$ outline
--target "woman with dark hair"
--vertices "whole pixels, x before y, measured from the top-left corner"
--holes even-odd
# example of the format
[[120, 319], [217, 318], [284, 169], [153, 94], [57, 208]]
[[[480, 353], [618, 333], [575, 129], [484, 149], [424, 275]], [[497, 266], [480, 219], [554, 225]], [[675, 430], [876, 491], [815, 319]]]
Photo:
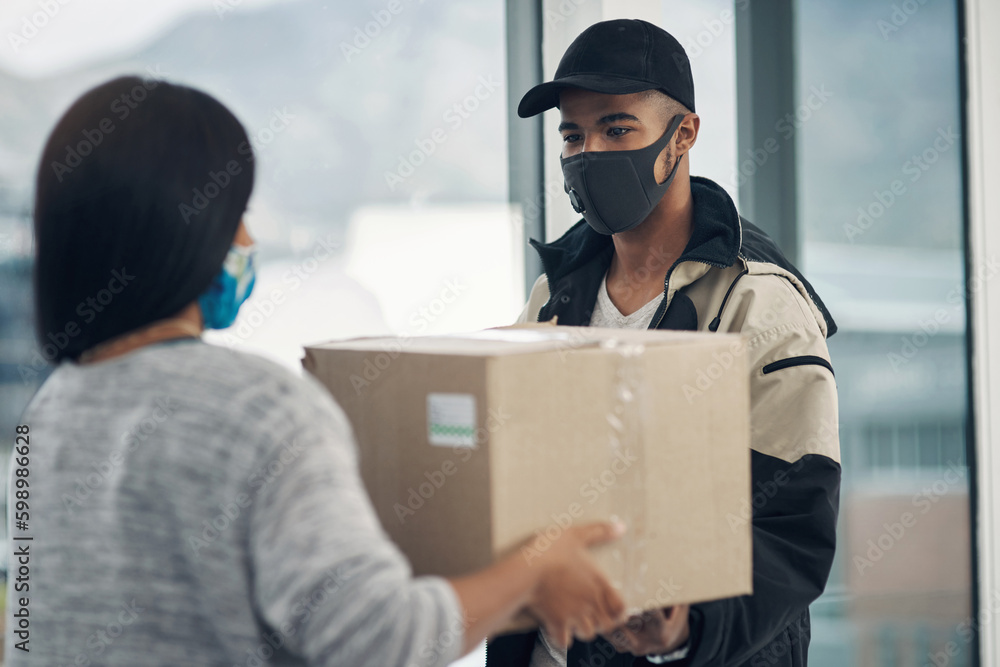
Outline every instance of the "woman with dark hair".
[[587, 556], [587, 546], [614, 539], [622, 531], [607, 523], [570, 528], [531, 566], [517, 554], [462, 579], [413, 578], [405, 559], [383, 533], [361, 484], [350, 427], [341, 411], [315, 380], [299, 378], [265, 360], [201, 342], [201, 329], [229, 327], [254, 284], [254, 250], [242, 219], [253, 185], [254, 157], [243, 127], [225, 107], [203, 92], [167, 83], [120, 77], [86, 93], [61, 117], [44, 149], [38, 174], [35, 210], [35, 294], [38, 343], [57, 366], [24, 413], [30, 440], [30, 541], [18, 541], [13, 564], [29, 560], [31, 577], [9, 582], [9, 609], [27, 608], [30, 629], [9, 623], [6, 639], [7, 665], [377, 665], [447, 665], [524, 611], [564, 643], [612, 629], [623, 620], [623, 603]]

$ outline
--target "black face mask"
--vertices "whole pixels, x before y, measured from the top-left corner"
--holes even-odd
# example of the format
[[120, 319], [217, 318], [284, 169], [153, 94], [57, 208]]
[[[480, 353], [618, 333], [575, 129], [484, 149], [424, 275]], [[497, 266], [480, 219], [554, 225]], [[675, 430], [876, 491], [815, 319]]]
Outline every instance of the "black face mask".
[[664, 134], [650, 146], [640, 149], [623, 151], [583, 152], [561, 160], [565, 183], [564, 187], [575, 210], [582, 215], [595, 231], [607, 235], [628, 231], [641, 223], [657, 205], [672, 183], [680, 160], [679, 156], [670, 174], [664, 183], [657, 183], [654, 173], [654, 168], [657, 158], [669, 142], [685, 116], [681, 114], [674, 117]]

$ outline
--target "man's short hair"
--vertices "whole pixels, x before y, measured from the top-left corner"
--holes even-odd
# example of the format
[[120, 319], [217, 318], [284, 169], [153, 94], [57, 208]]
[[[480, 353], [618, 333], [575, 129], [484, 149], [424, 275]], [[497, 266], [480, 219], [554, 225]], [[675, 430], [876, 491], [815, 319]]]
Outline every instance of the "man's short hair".
[[677, 115], [685, 115], [692, 112], [685, 105], [658, 89], [649, 89], [640, 93], [642, 99], [652, 102], [657, 105], [665, 123], [669, 123], [672, 118]]

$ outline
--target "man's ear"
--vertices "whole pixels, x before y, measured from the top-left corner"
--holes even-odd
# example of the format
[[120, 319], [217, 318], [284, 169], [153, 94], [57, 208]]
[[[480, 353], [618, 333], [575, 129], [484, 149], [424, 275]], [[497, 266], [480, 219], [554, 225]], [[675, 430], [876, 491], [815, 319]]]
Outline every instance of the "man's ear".
[[683, 119], [674, 136], [677, 154], [686, 154], [695, 145], [700, 127], [700, 117], [694, 113], [688, 113]]

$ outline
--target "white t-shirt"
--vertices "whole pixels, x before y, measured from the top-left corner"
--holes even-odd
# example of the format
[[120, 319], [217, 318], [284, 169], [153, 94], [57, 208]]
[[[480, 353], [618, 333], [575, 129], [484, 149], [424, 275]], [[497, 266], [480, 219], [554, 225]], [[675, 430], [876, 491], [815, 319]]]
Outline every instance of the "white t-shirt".
[[630, 315], [623, 315], [612, 302], [608, 294], [605, 275], [599, 287], [594, 311], [590, 322], [590, 326], [607, 328], [644, 329], [648, 328], [663, 296], [659, 295]]

